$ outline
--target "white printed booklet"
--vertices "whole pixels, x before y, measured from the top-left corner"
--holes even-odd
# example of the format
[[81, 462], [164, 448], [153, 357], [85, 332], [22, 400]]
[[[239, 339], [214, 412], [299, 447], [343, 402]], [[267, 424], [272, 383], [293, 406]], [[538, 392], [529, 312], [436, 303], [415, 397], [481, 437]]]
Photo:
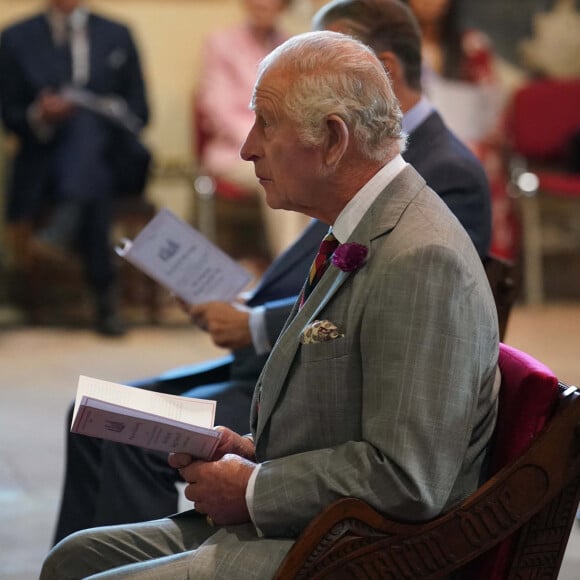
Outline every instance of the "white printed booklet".
[[196, 458], [210, 460], [219, 442], [220, 431], [213, 429], [216, 401], [171, 395], [118, 384], [84, 376], [79, 377], [71, 428], [71, 432], [165, 452], [182, 452], [190, 454]]
[[193, 305], [211, 301], [220, 301], [231, 302], [248, 284], [252, 278], [251, 274], [194, 228], [167, 209], [162, 209], [139, 233], [133, 241], [124, 238], [116, 252], [186, 302]]

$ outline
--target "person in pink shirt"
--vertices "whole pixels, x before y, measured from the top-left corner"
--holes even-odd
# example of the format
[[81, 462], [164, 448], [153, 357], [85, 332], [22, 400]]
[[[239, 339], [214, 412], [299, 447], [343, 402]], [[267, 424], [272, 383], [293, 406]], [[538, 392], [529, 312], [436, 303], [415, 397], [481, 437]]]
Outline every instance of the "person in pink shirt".
[[303, 229], [307, 222], [303, 215], [286, 211], [274, 211], [266, 205], [263, 193], [251, 165], [242, 161], [239, 154], [240, 148], [253, 122], [253, 114], [249, 107], [258, 64], [270, 51], [286, 40], [288, 36], [279, 26], [279, 19], [292, 0], [241, 0], [246, 16], [243, 22], [232, 27], [208, 34], [203, 48], [202, 65], [196, 97], [197, 121], [204, 136], [204, 143], [199, 160], [202, 170], [210, 175], [219, 177], [260, 196], [262, 202], [262, 214], [271, 257], [275, 257], [292, 242]]

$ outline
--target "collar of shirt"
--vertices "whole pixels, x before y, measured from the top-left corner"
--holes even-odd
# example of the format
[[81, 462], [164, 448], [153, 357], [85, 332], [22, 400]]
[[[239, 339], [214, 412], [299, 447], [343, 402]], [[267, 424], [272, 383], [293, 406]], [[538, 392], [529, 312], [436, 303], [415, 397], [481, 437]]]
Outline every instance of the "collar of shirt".
[[404, 168], [407, 164], [400, 154], [399, 154], [378, 171], [356, 194], [342, 210], [332, 227], [332, 231], [337, 240], [341, 243], [346, 242], [364, 215], [379, 195], [385, 188]]
[[427, 96], [423, 95], [416, 105], [414, 106], [405, 113], [403, 117], [402, 127], [404, 132], [408, 135], [412, 133], [434, 110], [434, 107]]
[[74, 30], [82, 29], [86, 26], [89, 15], [88, 10], [84, 7], [81, 6], [77, 8], [70, 14], [69, 19], [71, 27]]
[[85, 28], [88, 18], [88, 12], [86, 8], [79, 6], [68, 15], [55, 9], [49, 9], [47, 15], [52, 34], [55, 44], [60, 45], [64, 44], [68, 40], [67, 27], [74, 31]]

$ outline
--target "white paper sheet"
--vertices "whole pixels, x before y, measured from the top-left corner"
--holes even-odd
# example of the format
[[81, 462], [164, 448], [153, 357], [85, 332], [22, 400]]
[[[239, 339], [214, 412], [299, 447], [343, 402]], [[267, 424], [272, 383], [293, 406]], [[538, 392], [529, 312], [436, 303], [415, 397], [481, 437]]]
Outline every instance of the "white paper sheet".
[[116, 250], [118, 254], [132, 263], [189, 304], [196, 304], [212, 301], [232, 301], [248, 284], [252, 278], [251, 274], [187, 223], [180, 219], [167, 209], [162, 209], [137, 236], [134, 241], [126, 240]]

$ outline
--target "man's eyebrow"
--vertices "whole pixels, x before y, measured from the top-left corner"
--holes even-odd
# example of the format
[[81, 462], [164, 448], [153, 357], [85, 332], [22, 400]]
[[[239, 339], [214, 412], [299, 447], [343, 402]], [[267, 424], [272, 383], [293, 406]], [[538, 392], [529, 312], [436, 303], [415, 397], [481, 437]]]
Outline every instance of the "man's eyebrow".
[[262, 106], [260, 105], [259, 98], [255, 97], [250, 101], [249, 107], [255, 114], [263, 113], [264, 109], [263, 104], [262, 102]]

